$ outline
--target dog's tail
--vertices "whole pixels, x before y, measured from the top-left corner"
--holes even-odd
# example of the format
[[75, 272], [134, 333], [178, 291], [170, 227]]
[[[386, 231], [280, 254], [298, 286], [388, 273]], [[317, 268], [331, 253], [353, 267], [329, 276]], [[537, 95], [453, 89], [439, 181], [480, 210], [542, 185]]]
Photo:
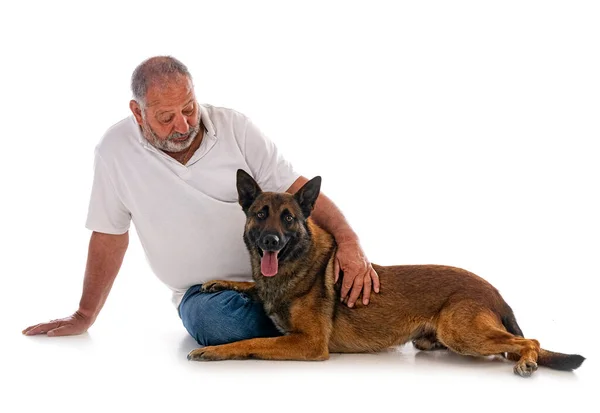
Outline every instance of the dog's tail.
[[581, 365], [585, 359], [583, 356], [576, 354], [564, 354], [541, 349], [538, 355], [538, 359], [537, 361], [538, 365], [547, 367], [558, 370], [569, 371], [574, 370], [581, 366]]
[[[557, 370], [570, 371], [576, 369], [581, 366], [581, 365], [585, 359], [583, 356], [576, 354], [566, 354], [549, 351], [550, 350], [541, 349], [538, 355], [537, 365], [548, 367]], [[524, 337], [523, 333], [518, 324], [511, 308], [507, 304], [507, 310], [502, 318], [502, 322], [507, 331], [512, 334], [519, 337]], [[509, 353], [505, 356], [511, 360], [516, 361], [521, 357], [518, 355]]]

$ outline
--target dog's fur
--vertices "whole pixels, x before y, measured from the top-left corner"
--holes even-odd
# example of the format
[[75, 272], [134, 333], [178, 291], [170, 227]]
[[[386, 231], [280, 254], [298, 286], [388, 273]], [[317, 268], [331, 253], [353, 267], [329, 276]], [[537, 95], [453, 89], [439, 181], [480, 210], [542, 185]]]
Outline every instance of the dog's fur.
[[[577, 369], [585, 359], [581, 356], [556, 353], [541, 349], [537, 340], [524, 338], [511, 309], [492, 285], [476, 275], [459, 268], [436, 265], [373, 266], [381, 279], [381, 293], [371, 295], [370, 305], [363, 306], [359, 300], [354, 308], [349, 308], [338, 300], [341, 280], [334, 284], [334, 260], [336, 245], [332, 236], [309, 219], [320, 190], [320, 177], [313, 178], [295, 194], [262, 192], [251, 176], [239, 169], [237, 179], [239, 201], [247, 217], [244, 239], [251, 256], [254, 282], [211, 281], [204, 284], [203, 289], [208, 292], [230, 289], [247, 293], [262, 301], [266, 312], [284, 335], [279, 337], [249, 339], [227, 344], [200, 348], [192, 351], [187, 358], [194, 360], [213, 360], [254, 358], [277, 360], [326, 360], [331, 352], [374, 352], [411, 341], [419, 350], [448, 349], [461, 354], [477, 356], [502, 355], [516, 362], [514, 372], [525, 377], [530, 376], [540, 365], [561, 370]], [[261, 272], [261, 258], [269, 251], [278, 251], [278, 268], [275, 276], [265, 277]]]

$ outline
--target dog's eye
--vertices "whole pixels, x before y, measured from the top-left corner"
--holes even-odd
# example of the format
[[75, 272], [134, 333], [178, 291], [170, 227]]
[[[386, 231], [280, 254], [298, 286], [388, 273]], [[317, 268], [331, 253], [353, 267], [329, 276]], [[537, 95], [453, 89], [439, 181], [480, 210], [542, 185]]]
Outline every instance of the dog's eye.
[[293, 222], [294, 219], [292, 215], [286, 215], [284, 219], [285, 219], [285, 221], [289, 223]]
[[256, 215], [258, 219], [262, 219], [261, 220], [266, 218], [266, 213], [263, 211], [259, 211]]

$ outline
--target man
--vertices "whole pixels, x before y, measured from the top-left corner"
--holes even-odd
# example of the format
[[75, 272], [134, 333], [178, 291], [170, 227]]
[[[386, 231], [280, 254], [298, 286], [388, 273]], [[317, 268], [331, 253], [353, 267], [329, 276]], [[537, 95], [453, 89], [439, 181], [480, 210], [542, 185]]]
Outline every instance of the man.
[[[192, 79], [185, 65], [171, 57], [158, 56], [148, 59], [137, 67], [132, 76], [133, 100], [129, 103], [133, 115], [111, 127], [96, 148], [95, 171], [86, 227], [92, 229], [82, 295], [78, 310], [69, 317], [29, 327], [22, 332], [27, 335], [43, 334], [59, 336], [83, 333], [93, 324], [104, 304], [119, 270], [128, 245], [128, 229], [133, 221], [153, 271], [173, 292], [173, 299], [185, 327], [200, 345], [215, 345], [253, 337], [278, 335], [277, 331], [262, 309], [262, 305], [237, 292], [204, 293], [200, 291], [201, 283], [213, 279], [249, 279], [251, 273], [249, 256], [242, 239], [245, 217], [238, 203], [235, 181], [237, 169], [244, 169], [254, 177], [264, 190], [295, 192], [308, 180], [295, 172], [279, 153], [274, 145], [243, 115], [232, 110], [197, 104]], [[332, 233], [338, 244], [336, 276], [343, 270], [342, 298], [351, 308], [362, 293], [363, 303], [368, 304], [372, 288], [378, 293], [379, 278], [361, 249], [358, 238], [337, 208], [325, 195], [320, 194], [312, 217], [318, 224]]]

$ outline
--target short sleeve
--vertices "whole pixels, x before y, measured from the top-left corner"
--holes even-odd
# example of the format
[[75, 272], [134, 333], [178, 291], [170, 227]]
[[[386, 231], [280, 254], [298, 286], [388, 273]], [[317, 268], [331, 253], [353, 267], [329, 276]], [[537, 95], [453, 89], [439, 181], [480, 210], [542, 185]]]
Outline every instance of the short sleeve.
[[98, 232], [110, 234], [124, 234], [129, 228], [131, 220], [131, 214], [123, 204], [115, 190], [107, 165], [100, 155], [96, 152], [94, 164], [94, 176], [86, 224], [86, 228]]
[[264, 191], [283, 192], [287, 190], [297, 180], [300, 175], [295, 171], [290, 163], [283, 156], [272, 141], [268, 138], [247, 118], [243, 146], [245, 159], [255, 180]]

